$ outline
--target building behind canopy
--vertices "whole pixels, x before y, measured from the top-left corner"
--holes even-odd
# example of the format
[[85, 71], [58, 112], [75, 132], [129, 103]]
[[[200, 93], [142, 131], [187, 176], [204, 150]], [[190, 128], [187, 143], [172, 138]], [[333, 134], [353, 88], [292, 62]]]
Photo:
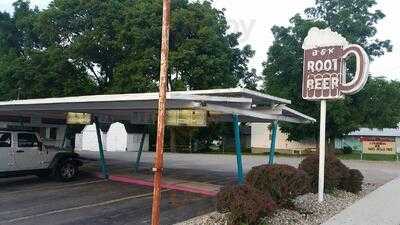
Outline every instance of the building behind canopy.
[[353, 151], [369, 154], [393, 154], [400, 153], [400, 128], [389, 128], [379, 129], [361, 128], [358, 130], [350, 133], [343, 138], [339, 138], [335, 140], [335, 149], [342, 149], [346, 147], [351, 147]]
[[[288, 141], [288, 135], [280, 130], [278, 125], [276, 140], [276, 152], [287, 154], [308, 154], [316, 151], [316, 143], [315, 139], [309, 139], [298, 141]], [[252, 153], [265, 153], [270, 151], [270, 148], [272, 139], [271, 124], [269, 123], [251, 123], [251, 149]]]

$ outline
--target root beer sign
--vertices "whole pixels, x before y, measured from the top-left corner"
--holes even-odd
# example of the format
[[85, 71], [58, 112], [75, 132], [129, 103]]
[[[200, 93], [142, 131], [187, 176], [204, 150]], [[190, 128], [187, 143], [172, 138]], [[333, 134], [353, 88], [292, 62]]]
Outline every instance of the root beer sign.
[[[338, 99], [343, 98], [345, 94], [353, 94], [359, 91], [365, 84], [367, 80], [367, 76], [369, 60], [367, 55], [363, 49], [357, 45], [350, 44], [342, 36], [335, 32], [332, 32], [329, 28], [322, 30], [315, 28], [311, 28], [303, 44], [304, 54], [303, 73], [302, 98], [309, 100], [321, 100]], [[352, 54], [356, 56], [356, 72], [353, 80], [346, 82], [346, 58]]]

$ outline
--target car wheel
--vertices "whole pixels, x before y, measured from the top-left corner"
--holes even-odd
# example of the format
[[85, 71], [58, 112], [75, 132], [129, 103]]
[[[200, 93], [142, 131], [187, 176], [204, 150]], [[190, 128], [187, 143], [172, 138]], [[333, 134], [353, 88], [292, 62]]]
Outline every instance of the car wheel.
[[73, 162], [71, 161], [67, 161], [62, 163], [59, 166], [57, 172], [57, 178], [62, 181], [68, 181], [72, 180], [77, 177], [79, 170], [78, 166]]

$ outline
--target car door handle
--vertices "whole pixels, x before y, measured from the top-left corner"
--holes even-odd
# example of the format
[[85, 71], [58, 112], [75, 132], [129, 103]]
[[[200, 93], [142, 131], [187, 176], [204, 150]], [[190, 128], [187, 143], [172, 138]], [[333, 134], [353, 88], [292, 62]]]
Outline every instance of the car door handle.
[[23, 150], [18, 150], [15, 152], [20, 153], [26, 152]]

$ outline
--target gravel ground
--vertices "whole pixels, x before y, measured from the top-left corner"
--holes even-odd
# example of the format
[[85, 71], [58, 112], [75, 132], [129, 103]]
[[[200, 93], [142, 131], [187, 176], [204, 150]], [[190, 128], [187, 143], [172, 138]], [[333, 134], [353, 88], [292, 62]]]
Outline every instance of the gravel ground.
[[[363, 191], [356, 195], [356, 194], [346, 192], [339, 190], [333, 192], [333, 193], [325, 195], [325, 200], [322, 204], [318, 202], [318, 194], [309, 193], [298, 197], [294, 203], [296, 210], [282, 209], [278, 210], [272, 217], [263, 219], [260, 224], [261, 225], [302, 225], [319, 225], [326, 221], [333, 216], [349, 206], [359, 199], [377, 188], [377, 185], [369, 183], [363, 183]], [[175, 225], [228, 225], [226, 218], [226, 214], [222, 214], [215, 212], [203, 216], [201, 216]]]

